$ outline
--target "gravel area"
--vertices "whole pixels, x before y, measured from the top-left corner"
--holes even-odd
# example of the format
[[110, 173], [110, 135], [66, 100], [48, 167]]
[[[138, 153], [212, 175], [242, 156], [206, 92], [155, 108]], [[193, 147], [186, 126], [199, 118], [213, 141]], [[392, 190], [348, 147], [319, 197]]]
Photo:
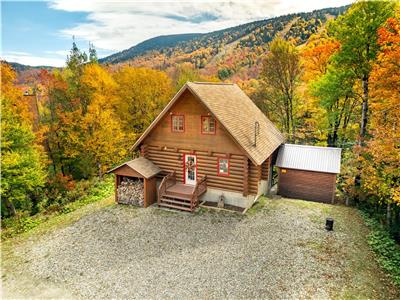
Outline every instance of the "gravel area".
[[[303, 206], [292, 200], [276, 200], [268, 200], [265, 206], [246, 216], [234, 213], [207, 211], [203, 210], [194, 214], [164, 211], [154, 208], [135, 208], [121, 205], [106, 208], [86, 216], [70, 226], [57, 230], [38, 239], [31, 239], [22, 246], [16, 248], [15, 256], [30, 258], [14, 271], [16, 275], [10, 274], [3, 281], [3, 287], [8, 297], [32, 277], [37, 281], [34, 285], [51, 291], [47, 294], [35, 294], [45, 298], [121, 299], [144, 298], [208, 298], [212, 299], [229, 298], [259, 298], [282, 299], [317, 298], [323, 299], [347, 296], [343, 286], [353, 285], [363, 291], [363, 267], [353, 273], [354, 264], [351, 251], [363, 250], [365, 257], [360, 257], [374, 267], [371, 254], [366, 251], [364, 236], [357, 240], [349, 232], [347, 228], [354, 225], [354, 220], [346, 220], [353, 212], [344, 207], [345, 214], [335, 212], [338, 208], [323, 204], [307, 204]], [[335, 232], [324, 231], [324, 220], [328, 213], [336, 215]], [[388, 296], [385, 287], [376, 286], [375, 294], [365, 295], [370, 298]], [[369, 279], [365, 283], [366, 287], [379, 279]]]

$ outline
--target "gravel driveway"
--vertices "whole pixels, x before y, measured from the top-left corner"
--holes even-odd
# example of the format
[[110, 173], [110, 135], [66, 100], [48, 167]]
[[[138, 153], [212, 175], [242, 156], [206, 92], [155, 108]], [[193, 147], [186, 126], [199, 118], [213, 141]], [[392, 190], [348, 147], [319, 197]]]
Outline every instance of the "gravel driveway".
[[[290, 200], [268, 200], [264, 206], [246, 216], [230, 213], [203, 211], [193, 214], [164, 211], [154, 208], [142, 209], [123, 206], [112, 206], [86, 216], [70, 226], [57, 230], [38, 239], [33, 238], [16, 248], [16, 256], [28, 258], [2, 281], [6, 297], [12, 297], [19, 294], [28, 297], [103, 299], [152, 298], [248, 298], [292, 299], [305, 298], [332, 298], [352, 296], [363, 296], [371, 298], [387, 298], [396, 297], [387, 285], [382, 283], [380, 278], [385, 276], [380, 273], [365, 243], [365, 230], [354, 210], [348, 208]], [[325, 232], [323, 220], [330, 214], [336, 219], [335, 232]], [[34, 286], [40, 291], [34, 293]], [[357, 230], [357, 236], [352, 235]]]

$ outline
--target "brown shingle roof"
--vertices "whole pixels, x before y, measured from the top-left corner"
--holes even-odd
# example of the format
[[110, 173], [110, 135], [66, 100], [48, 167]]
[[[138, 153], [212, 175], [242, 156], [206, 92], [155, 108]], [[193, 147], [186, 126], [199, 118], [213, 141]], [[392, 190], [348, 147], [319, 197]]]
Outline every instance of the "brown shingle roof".
[[124, 163], [108, 171], [107, 173], [109, 173], [114, 171], [125, 165], [129, 167], [140, 174], [145, 178], [147, 179], [152, 177], [161, 172], [161, 169], [149, 160], [143, 157], [140, 157]]
[[[187, 82], [156, 119], [152, 123], [134, 145], [133, 149], [139, 145], [156, 124], [170, 108], [183, 92], [188, 89], [213, 113], [216, 118], [230, 134], [233, 138], [244, 150], [252, 161], [257, 165], [262, 164], [284, 141], [284, 137], [274, 125], [257, 107], [252, 101], [236, 84], [213, 83]], [[256, 146], [254, 146], [254, 133], [256, 120], [259, 124], [259, 133]]]

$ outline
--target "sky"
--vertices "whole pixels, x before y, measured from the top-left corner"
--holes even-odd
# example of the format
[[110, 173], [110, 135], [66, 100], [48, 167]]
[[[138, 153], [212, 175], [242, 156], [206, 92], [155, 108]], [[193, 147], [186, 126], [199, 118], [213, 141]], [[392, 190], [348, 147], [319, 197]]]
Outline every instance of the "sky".
[[249, 22], [297, 12], [306, 12], [321, 8], [342, 6], [354, 2], [350, 0], [249, 0], [245, 1], [207, 0], [167, 1], [159, 0], [155, 2], [150, 1], [106, 0], [61, 0], [39, 1], [1, 1], [1, 50], [0, 57], [5, 60], [35, 66], [41, 65], [58, 66], [64, 66], [74, 36], [79, 48], [86, 51], [90, 42], [94, 44], [100, 58], [131, 47], [149, 38], [161, 35], [198, 32], [202, 33], [226, 28]]

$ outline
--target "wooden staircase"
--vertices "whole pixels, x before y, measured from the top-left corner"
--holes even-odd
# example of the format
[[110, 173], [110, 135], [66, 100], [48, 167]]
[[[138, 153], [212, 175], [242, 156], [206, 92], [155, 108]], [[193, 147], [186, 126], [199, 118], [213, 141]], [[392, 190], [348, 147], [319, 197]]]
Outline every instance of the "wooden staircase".
[[176, 182], [176, 177], [175, 173], [171, 173], [164, 177], [159, 187], [158, 196], [158, 206], [168, 208], [192, 212], [195, 210], [199, 203], [199, 198], [202, 194], [206, 192], [207, 188], [206, 181], [206, 176], [201, 179], [197, 181], [196, 185], [188, 185]]

